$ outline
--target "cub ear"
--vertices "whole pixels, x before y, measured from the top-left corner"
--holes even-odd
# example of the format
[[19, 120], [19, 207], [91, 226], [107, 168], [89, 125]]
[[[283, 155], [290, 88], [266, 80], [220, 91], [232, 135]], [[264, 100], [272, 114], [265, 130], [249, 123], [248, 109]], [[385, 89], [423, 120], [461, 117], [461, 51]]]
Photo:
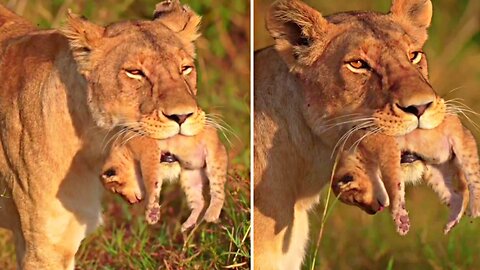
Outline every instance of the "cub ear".
[[104, 34], [105, 28], [94, 24], [68, 10], [67, 19], [67, 23], [66, 28], [62, 29], [62, 33], [66, 36], [69, 41], [70, 46], [74, 57], [78, 64], [81, 72], [85, 72], [89, 70], [89, 60], [91, 52], [95, 49]]
[[432, 17], [432, 4], [430, 0], [393, 0], [393, 2], [390, 11], [393, 16], [402, 20], [404, 20], [414, 26], [420, 28], [427, 29], [430, 25]]
[[162, 24], [174, 32], [178, 34], [179, 37], [186, 46], [193, 50], [193, 44], [190, 44], [195, 41], [200, 35], [198, 31], [201, 20], [201, 17], [191, 10], [189, 6], [180, 4], [179, 0], [166, 0], [157, 4], [154, 13], [154, 20]]
[[333, 26], [316, 10], [297, 0], [279, 0], [272, 4], [267, 14], [266, 23], [266, 27], [275, 41], [275, 48], [290, 68], [293, 69], [298, 65], [311, 65], [323, 52], [327, 43], [329, 32]]

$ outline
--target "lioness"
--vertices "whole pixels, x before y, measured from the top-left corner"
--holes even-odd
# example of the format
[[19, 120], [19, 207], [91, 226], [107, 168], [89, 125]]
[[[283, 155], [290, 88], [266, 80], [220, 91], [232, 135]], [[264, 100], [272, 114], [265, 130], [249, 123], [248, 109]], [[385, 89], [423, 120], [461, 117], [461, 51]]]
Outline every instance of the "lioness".
[[255, 175], [254, 200], [254, 255], [255, 269], [299, 269], [304, 256], [308, 235], [308, 211], [318, 201], [320, 191], [330, 179], [333, 160], [330, 156], [336, 143], [344, 132], [354, 125], [358, 128], [376, 128], [385, 135], [396, 136], [404, 135], [418, 128], [425, 129], [436, 128], [444, 118], [443, 113], [436, 113], [440, 108], [440, 99], [427, 81], [427, 62], [421, 48], [427, 39], [427, 31], [432, 15], [432, 5], [430, 0], [394, 0], [388, 14], [369, 12], [346, 12], [324, 17], [317, 11], [298, 0], [282, 0], [274, 3], [267, 14], [266, 25], [276, 45], [259, 51], [255, 55], [255, 67], [254, 170]]
[[[179, 179], [186, 196], [187, 202], [192, 211], [190, 215], [181, 227], [183, 232], [195, 225], [204, 207], [203, 188], [204, 184], [208, 179], [210, 188], [210, 203], [203, 218], [208, 222], [217, 222], [225, 199], [224, 187], [226, 179], [228, 158], [225, 148], [219, 139], [216, 128], [212, 126], [207, 126], [195, 136], [188, 136], [179, 135], [163, 140], [156, 140], [142, 136], [131, 139], [125, 144], [114, 145], [102, 169], [102, 181], [107, 188], [124, 196], [129, 202], [134, 203], [142, 199], [143, 195], [140, 183], [144, 185], [147, 203], [145, 213], [147, 222], [151, 224], [157, 223], [160, 217], [160, 193], [163, 181], [171, 181]], [[204, 119], [204, 114], [200, 114]]]
[[[111, 129], [124, 126], [154, 139], [164, 139], [178, 134], [193, 135], [187, 123], [196, 121], [198, 110], [196, 99], [196, 74], [194, 66], [194, 44], [200, 17], [186, 7], [165, 10], [162, 4], [155, 20], [118, 22], [105, 27], [94, 24], [70, 13], [65, 31], [51, 30], [40, 30], [0, 5], [0, 126], [0, 180], [7, 185], [10, 198], [0, 198], [0, 225], [13, 231], [15, 241], [18, 267], [22, 269], [74, 269], [74, 256], [82, 239], [100, 224], [102, 188], [98, 175], [105, 159], [102, 140]], [[177, 1], [167, 1], [168, 6]]]
[[[425, 165], [425, 171], [422, 178], [428, 183], [439, 196], [442, 202], [447, 204], [450, 209], [450, 217], [443, 233], [447, 233], [461, 220], [469, 197], [470, 199], [469, 209], [473, 217], [478, 217], [480, 213], [480, 166], [475, 139], [469, 130], [464, 127], [457, 116], [448, 115], [442, 123], [434, 129], [426, 130], [418, 129], [404, 136], [396, 137], [387, 136], [367, 131], [360, 131], [352, 137], [353, 144], [346, 151], [342, 152], [332, 182], [332, 188], [341, 201], [361, 207], [368, 213], [374, 213], [381, 199], [388, 195], [392, 216], [397, 226], [397, 230], [402, 236], [408, 232], [410, 224], [405, 205], [405, 182], [417, 182], [418, 179], [405, 178], [401, 165], [401, 160], [405, 163], [422, 160]], [[459, 182], [457, 188], [455, 180]], [[382, 205], [388, 206], [388, 202]]]

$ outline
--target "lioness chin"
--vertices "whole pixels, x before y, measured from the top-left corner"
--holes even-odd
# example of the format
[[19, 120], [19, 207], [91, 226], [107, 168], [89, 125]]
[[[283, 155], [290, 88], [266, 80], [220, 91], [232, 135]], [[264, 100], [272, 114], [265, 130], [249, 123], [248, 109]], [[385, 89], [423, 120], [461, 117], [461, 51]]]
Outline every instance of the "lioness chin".
[[330, 179], [333, 162], [330, 154], [355, 130], [366, 128], [391, 136], [401, 136], [418, 128], [431, 129], [439, 125], [444, 117], [445, 111], [441, 100], [429, 84], [426, 58], [422, 48], [427, 38], [427, 31], [432, 15], [432, 5], [430, 0], [394, 0], [388, 14], [369, 12], [346, 12], [324, 17], [317, 11], [298, 0], [283, 0], [274, 2], [267, 15], [266, 25], [276, 45], [256, 52], [254, 63], [255, 92], [254, 183], [254, 255], [255, 269], [299, 269], [302, 263], [308, 238], [308, 211], [318, 200], [320, 191]]
[[0, 198], [0, 226], [13, 231], [19, 269], [74, 269], [74, 256], [82, 239], [101, 223], [101, 203], [102, 188], [98, 175], [109, 147], [104, 150], [104, 142], [117, 131], [126, 130], [157, 139], [164, 139], [178, 134], [195, 136], [194, 124], [198, 110], [196, 102], [196, 74], [194, 64], [194, 44], [200, 17], [177, 1], [164, 1], [158, 5], [153, 20], [118, 22], [105, 27], [96, 25], [70, 13], [65, 30], [39, 30], [29, 22], [0, 6], [0, 93], [0, 181], [7, 186], [8, 196]]

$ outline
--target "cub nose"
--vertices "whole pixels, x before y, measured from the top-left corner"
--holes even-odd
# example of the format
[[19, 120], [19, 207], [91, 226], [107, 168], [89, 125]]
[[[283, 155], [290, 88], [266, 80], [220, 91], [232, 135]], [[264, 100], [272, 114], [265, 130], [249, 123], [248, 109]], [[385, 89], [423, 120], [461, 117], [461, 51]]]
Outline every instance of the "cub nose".
[[419, 118], [423, 115], [426, 110], [432, 103], [433, 102], [428, 102], [428, 103], [417, 105], [412, 105], [405, 107], [403, 107], [398, 104], [397, 105], [400, 109], [407, 113], [410, 113], [414, 115], [418, 118]]
[[194, 113], [189, 113], [187, 114], [176, 114], [168, 115], [164, 114], [167, 118], [176, 122], [180, 125], [184, 123], [188, 117], [189, 117]]

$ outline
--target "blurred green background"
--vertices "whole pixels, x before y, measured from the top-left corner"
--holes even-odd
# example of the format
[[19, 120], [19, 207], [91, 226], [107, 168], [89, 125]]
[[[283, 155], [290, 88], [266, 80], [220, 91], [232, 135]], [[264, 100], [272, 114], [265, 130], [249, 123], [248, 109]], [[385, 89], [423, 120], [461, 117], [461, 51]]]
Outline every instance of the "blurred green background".
[[[181, 0], [203, 17], [201, 27], [202, 37], [197, 41], [198, 95], [199, 104], [207, 112], [221, 115], [229, 132], [222, 135], [229, 152], [230, 159], [229, 178], [227, 182], [227, 200], [219, 224], [203, 224], [189, 237], [180, 233], [180, 224], [188, 217], [189, 211], [182, 192], [177, 185], [169, 185], [163, 189], [162, 220], [156, 226], [147, 226], [143, 217], [143, 206], [130, 206], [115, 196], [106, 193], [104, 212], [105, 225], [84, 241], [77, 257], [77, 269], [219, 269], [225, 267], [232, 269], [247, 269], [250, 261], [250, 190], [249, 186], [250, 150], [250, 41], [250, 10], [249, 1], [241, 0], [224, 1], [220, 0]], [[41, 28], [58, 28], [64, 24], [67, 8], [72, 9], [75, 13], [83, 15], [93, 22], [102, 25], [124, 19], [151, 19], [155, 5], [161, 0], [0, 0], [1, 3], [35, 23]], [[10, 234], [0, 229], [0, 269], [15, 269], [14, 252]]]
[[[480, 269], [480, 220], [465, 219], [447, 236], [443, 236], [443, 228], [448, 218], [448, 209], [440, 204], [439, 200], [428, 187], [420, 186], [407, 188], [407, 207], [410, 212], [412, 226], [408, 235], [404, 237], [397, 235], [388, 211], [370, 217], [356, 208], [336, 203], [326, 222], [323, 238], [314, 265], [315, 247], [325, 200], [311, 212], [311, 243], [304, 269], [430, 269]], [[446, 98], [463, 98], [465, 104], [480, 112], [480, 0], [433, 0], [434, 13], [432, 25], [429, 30], [429, 40], [425, 47], [429, 62], [430, 78], [435, 90]], [[371, 10], [388, 12], [391, 1], [386, 0], [304, 0], [325, 15], [337, 12], [351, 10]], [[259, 49], [274, 43], [266, 31], [264, 20], [266, 11], [273, 0], [254, 0], [254, 48]], [[465, 120], [465, 122], [480, 141], [480, 132]], [[479, 117], [470, 115], [473, 121], [479, 123]], [[327, 197], [325, 188], [322, 198]]]

